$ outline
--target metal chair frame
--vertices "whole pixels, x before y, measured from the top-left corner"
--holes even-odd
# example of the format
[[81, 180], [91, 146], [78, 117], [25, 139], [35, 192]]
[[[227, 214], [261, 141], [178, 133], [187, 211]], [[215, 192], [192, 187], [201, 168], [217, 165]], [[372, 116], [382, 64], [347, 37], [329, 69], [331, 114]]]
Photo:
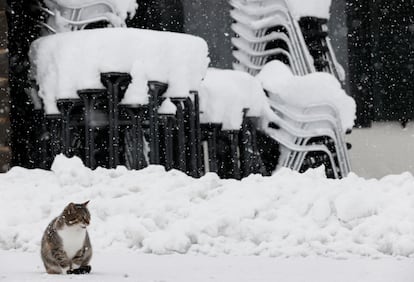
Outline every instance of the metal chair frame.
[[[103, 0], [96, 0], [96, 1], [77, 6], [63, 6], [55, 1], [49, 0], [58, 8], [54, 11], [44, 7], [38, 7], [43, 11], [55, 19], [59, 16], [59, 20], [63, 21], [72, 28], [70, 30], [82, 30], [89, 24], [102, 21], [105, 21], [116, 27], [119, 26], [123, 26], [123, 24], [119, 25], [122, 20], [120, 18], [116, 13], [115, 9], [111, 3], [107, 1]], [[51, 33], [57, 33], [58, 31], [48, 23], [41, 22], [41, 25], [48, 29]], [[99, 11], [98, 7], [102, 9], [102, 11], [98, 12]], [[86, 14], [89, 10], [90, 14]]]

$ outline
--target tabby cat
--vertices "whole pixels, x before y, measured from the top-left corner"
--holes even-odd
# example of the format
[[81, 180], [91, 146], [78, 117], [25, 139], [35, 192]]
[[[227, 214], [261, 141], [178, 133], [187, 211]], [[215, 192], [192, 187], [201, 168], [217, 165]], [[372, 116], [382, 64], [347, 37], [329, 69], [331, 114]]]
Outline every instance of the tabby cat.
[[41, 245], [41, 256], [47, 273], [52, 274], [80, 274], [89, 273], [91, 269], [89, 263], [92, 256], [92, 248], [86, 227], [90, 224], [90, 214], [87, 208], [88, 201], [82, 204], [77, 204], [71, 203], [65, 207], [63, 211], [59, 216], [52, 220], [46, 229], [43, 235]]

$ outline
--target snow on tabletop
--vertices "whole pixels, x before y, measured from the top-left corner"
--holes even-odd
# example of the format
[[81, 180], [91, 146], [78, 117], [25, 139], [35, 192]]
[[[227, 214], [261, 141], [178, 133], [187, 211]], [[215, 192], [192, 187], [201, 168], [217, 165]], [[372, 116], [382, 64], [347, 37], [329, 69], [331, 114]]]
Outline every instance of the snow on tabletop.
[[332, 75], [327, 73], [317, 72], [302, 76], [294, 76], [289, 67], [280, 61], [275, 60], [266, 64], [256, 78], [261, 81], [263, 88], [269, 91], [270, 99], [281, 100], [290, 106], [300, 108], [322, 103], [328, 103], [335, 106], [339, 112], [342, 124], [344, 129], [349, 129], [353, 127], [356, 116], [356, 105], [353, 98], [346, 94], [338, 80]]
[[176, 170], [166, 171], [162, 166], [151, 166], [139, 171], [128, 171], [124, 166], [111, 170], [100, 168], [93, 171], [83, 166], [77, 158], [58, 156], [52, 166], [52, 171], [32, 170], [15, 167], [5, 174], [0, 174], [0, 250], [39, 252], [41, 236], [47, 225], [70, 202], [83, 202], [90, 199], [91, 224], [88, 229], [95, 250], [163, 254], [179, 253], [215, 255], [246, 255], [292, 257], [317, 255], [326, 257], [345, 258], [357, 256], [374, 258], [390, 256], [414, 257], [414, 176], [408, 172], [400, 175], [391, 175], [378, 180], [373, 179], [367, 180], [352, 174], [341, 180], [326, 179], [322, 169], [311, 170], [303, 175], [283, 168], [271, 177], [252, 175], [242, 180], [222, 180], [215, 174], [208, 174], [196, 180]]
[[37, 82], [39, 86], [39, 95], [44, 101], [46, 113], [57, 113], [56, 100], [62, 98], [78, 98], [76, 90], [103, 87], [100, 81], [100, 73], [107, 72], [126, 72], [131, 74], [132, 82], [129, 86], [122, 103], [129, 104], [148, 104], [148, 96], [147, 81], [154, 80], [170, 84], [165, 96], [181, 97], [189, 95], [189, 91], [198, 89], [200, 82], [204, 76], [209, 63], [208, 52], [208, 47], [205, 41], [198, 37], [184, 34], [127, 28], [106, 28], [56, 34], [40, 38], [31, 45], [30, 53], [31, 65], [31, 75]]
[[271, 1], [267, 0], [232, 0], [250, 6], [245, 8], [252, 14], [256, 14], [262, 11], [266, 12], [265, 10], [266, 6], [270, 7], [274, 7], [279, 4], [283, 6], [288, 6], [289, 10], [295, 19], [299, 20], [302, 17], [313, 17], [329, 19], [330, 17], [330, 9], [332, 0], [275, 0]]
[[310, 17], [308, 16], [315, 17], [329, 19], [330, 15], [331, 0], [305, 0], [307, 1], [301, 0], [288, 0], [290, 8], [294, 17], [299, 20], [302, 17]]
[[158, 108], [158, 113], [160, 114], [171, 115], [175, 115], [177, 110], [177, 108], [173, 102], [172, 102], [170, 98], [166, 98], [162, 103], [159, 109]]
[[265, 94], [261, 86], [259, 81], [249, 74], [245, 72], [233, 70], [228, 70], [209, 68], [200, 88], [200, 110], [202, 114], [200, 118], [202, 123], [222, 123], [222, 128], [230, 130], [239, 130], [242, 123], [243, 115], [243, 109], [250, 108], [246, 115], [260, 117], [265, 116], [270, 108], [267, 102]]
[[48, 7], [53, 9], [56, 3], [57, 4], [63, 7], [85, 7], [89, 5], [100, 3], [106, 3], [110, 5], [115, 11], [117, 15], [119, 15], [124, 21], [128, 16], [131, 18], [134, 16], [138, 7], [137, 0], [98, 0], [100, 1], [94, 0], [46, 0], [45, 3]]

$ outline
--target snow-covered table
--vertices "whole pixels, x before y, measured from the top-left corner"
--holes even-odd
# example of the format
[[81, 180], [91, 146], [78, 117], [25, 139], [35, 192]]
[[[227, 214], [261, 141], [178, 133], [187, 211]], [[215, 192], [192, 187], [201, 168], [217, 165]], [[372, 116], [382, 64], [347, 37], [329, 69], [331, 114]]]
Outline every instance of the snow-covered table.
[[56, 100], [66, 98], [78, 98], [76, 90], [96, 88], [103, 88], [99, 78], [101, 73], [108, 72], [118, 72], [131, 73], [132, 81], [127, 90], [122, 103], [131, 104], [148, 104], [148, 91], [147, 82], [152, 80], [167, 83], [168, 87], [165, 97], [181, 97], [189, 95], [189, 91], [198, 89], [209, 63], [207, 44], [202, 38], [184, 34], [127, 28], [108, 28], [64, 33], [42, 37], [33, 43], [30, 50], [31, 72], [32, 77], [39, 85], [39, 95], [43, 101], [46, 113], [57, 113]]

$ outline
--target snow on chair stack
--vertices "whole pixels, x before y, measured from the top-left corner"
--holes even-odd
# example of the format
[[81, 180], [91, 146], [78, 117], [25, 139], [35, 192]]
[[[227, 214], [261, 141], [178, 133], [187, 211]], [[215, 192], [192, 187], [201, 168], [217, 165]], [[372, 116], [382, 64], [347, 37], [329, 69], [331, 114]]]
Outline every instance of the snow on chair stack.
[[230, 14], [235, 21], [232, 26], [235, 36], [232, 40], [234, 47], [233, 54], [235, 58], [234, 68], [246, 71], [254, 75], [258, 73], [264, 64], [272, 60], [278, 60], [282, 61], [290, 66], [295, 74], [302, 75], [314, 71], [311, 58], [307, 50], [305, 42], [297, 21], [294, 20], [290, 12], [288, 4], [283, 0], [270, 1], [270, 0], [259, 1], [245, 0], [229, 0], [233, 9]]
[[234, 20], [231, 29], [236, 33], [232, 40], [234, 49], [233, 54], [235, 61], [233, 65], [234, 69], [246, 71], [254, 75], [268, 62], [272, 60], [279, 60], [290, 66], [294, 75], [302, 75], [318, 71], [324, 71], [334, 74], [338, 79], [343, 80], [343, 72], [341, 67], [337, 62], [328, 38], [326, 22], [329, 15], [329, 0], [314, 0], [310, 1], [294, 0], [229, 0], [232, 7], [231, 15]]
[[[235, 59], [233, 69], [245, 71], [258, 77], [269, 96], [269, 102], [275, 115], [265, 131], [280, 144], [282, 149], [278, 164], [299, 171], [325, 164], [328, 176], [336, 178], [345, 177], [351, 170], [344, 134], [352, 129], [355, 110], [354, 101], [343, 92], [339, 83], [336, 79], [343, 80], [344, 76], [342, 68], [337, 62], [329, 41], [326, 24], [329, 17], [330, 0], [229, 0], [232, 7], [231, 15], [234, 20], [232, 27], [235, 35], [232, 41], [234, 47], [233, 54]], [[310, 75], [316, 72], [325, 72], [334, 76], [324, 76], [320, 74]], [[344, 116], [343, 112], [351, 113]], [[308, 104], [301, 104], [306, 100]]]
[[125, 26], [125, 18], [134, 16], [137, 6], [136, 0], [44, 0], [44, 6], [40, 6], [39, 8], [44, 14], [45, 21], [39, 23], [46, 28], [47, 33], [55, 33], [85, 29], [88, 25], [102, 23], [116, 27]]
[[271, 111], [264, 92], [259, 81], [249, 74], [240, 71], [209, 68], [200, 88], [200, 118], [203, 134], [202, 139], [203, 153], [206, 172], [216, 172], [221, 177], [238, 179], [247, 176], [252, 173], [259, 173], [265, 175], [271, 174], [274, 169], [264, 162], [263, 150], [259, 144], [261, 123]]
[[279, 61], [272, 61], [264, 66], [262, 70], [257, 76], [268, 93], [270, 106], [275, 114], [272, 121], [276, 126], [270, 125], [265, 129], [267, 133], [280, 143], [283, 149], [279, 161], [279, 165], [291, 168], [299, 171], [303, 171], [310, 167], [315, 167], [325, 163], [327, 175], [336, 178], [344, 177], [351, 171], [348, 153], [348, 146], [345, 140], [345, 133], [352, 129], [356, 108], [354, 100], [343, 91], [340, 84], [333, 75], [325, 73], [315, 73], [304, 76], [294, 76], [288, 67]]

